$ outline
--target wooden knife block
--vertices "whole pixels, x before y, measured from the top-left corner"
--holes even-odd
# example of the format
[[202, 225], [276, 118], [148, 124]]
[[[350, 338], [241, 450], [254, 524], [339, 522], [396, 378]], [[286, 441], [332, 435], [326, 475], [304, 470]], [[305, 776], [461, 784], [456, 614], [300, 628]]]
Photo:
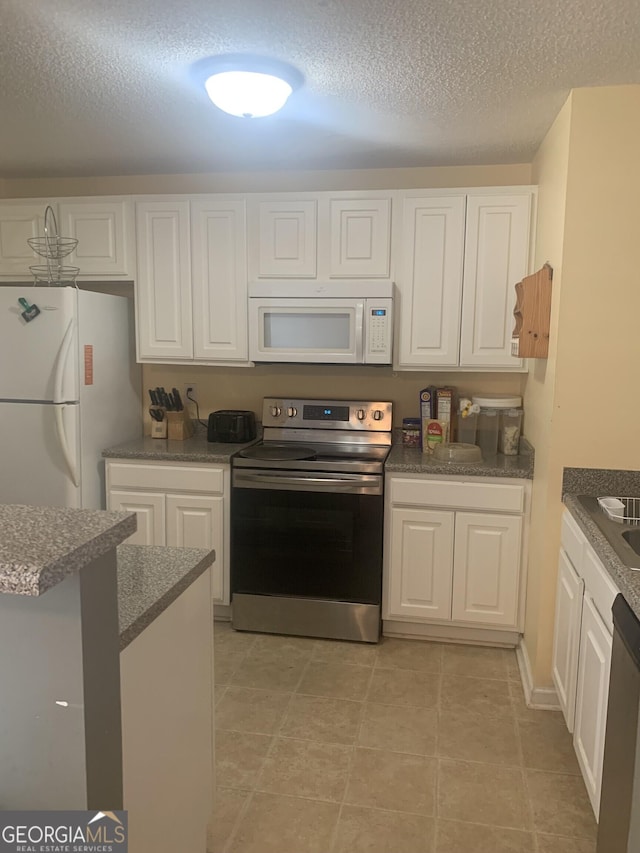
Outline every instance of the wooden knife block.
[[193, 423], [186, 410], [178, 412], [166, 412], [165, 416], [167, 423], [167, 438], [170, 440], [184, 440], [190, 438], [194, 433]]
[[524, 279], [515, 286], [517, 301], [514, 311], [515, 327], [512, 334], [511, 355], [521, 358], [548, 358], [550, 327], [552, 281], [553, 270], [547, 262], [540, 270]]

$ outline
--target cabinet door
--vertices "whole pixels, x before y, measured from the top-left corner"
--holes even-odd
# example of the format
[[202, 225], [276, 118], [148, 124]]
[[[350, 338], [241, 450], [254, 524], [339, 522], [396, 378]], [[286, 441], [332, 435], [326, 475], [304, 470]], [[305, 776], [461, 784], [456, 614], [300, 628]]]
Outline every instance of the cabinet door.
[[390, 542], [386, 572], [384, 618], [406, 618], [415, 621], [428, 621], [434, 619], [449, 620], [451, 615], [454, 513], [421, 509], [392, 508], [389, 528]]
[[[29, 266], [46, 263], [45, 259], [39, 256], [28, 246], [27, 239], [44, 236], [44, 217], [47, 201], [25, 203], [8, 203], [0, 204], [0, 275], [26, 279], [32, 278]], [[55, 203], [52, 207], [57, 217], [57, 208]]]
[[224, 550], [224, 500], [223, 496], [167, 494], [166, 499], [167, 535], [165, 544], [176, 547], [184, 547], [199, 548], [208, 550], [215, 549], [216, 555], [212, 575], [213, 601], [223, 601], [224, 593], [223, 584], [225, 555]]
[[61, 201], [59, 205], [59, 228], [62, 235], [78, 239], [78, 247], [69, 257], [69, 263], [80, 268], [79, 279], [95, 276], [111, 279], [135, 279], [134, 229], [133, 220], [133, 204], [130, 200], [120, 199], [111, 200], [91, 199], [84, 199], [79, 201]]
[[552, 666], [552, 675], [560, 703], [569, 731], [573, 733], [577, 682], [579, 641], [584, 583], [575, 570], [565, 551], [561, 548], [559, 561]]
[[527, 274], [530, 239], [531, 193], [502, 196], [468, 196], [467, 205], [460, 359], [460, 366], [521, 367], [524, 362], [511, 356], [511, 338], [514, 325], [515, 285]]
[[124, 490], [111, 490], [108, 495], [108, 510], [134, 512], [137, 516], [137, 531], [126, 542], [127, 544], [144, 545], [167, 545], [165, 534], [165, 496], [159, 493], [139, 492]]
[[139, 360], [158, 359], [192, 359], [192, 329], [189, 212], [189, 202], [139, 202], [136, 207], [137, 247], [136, 310]]
[[460, 621], [516, 628], [518, 620], [518, 596], [519, 588], [522, 517], [456, 512], [455, 534], [452, 619]]
[[403, 211], [400, 267], [398, 271], [398, 288], [400, 295], [400, 313], [398, 357], [400, 366], [414, 367], [435, 366], [457, 366], [459, 358], [459, 348], [464, 242], [465, 196], [452, 196], [443, 198], [405, 198]]
[[598, 820], [600, 800], [611, 656], [612, 638], [597, 611], [589, 594], [585, 593], [583, 602], [576, 702], [574, 737], [574, 747], [594, 813]]
[[250, 208], [250, 275], [251, 279], [270, 278], [315, 278], [317, 271], [317, 200], [302, 200], [270, 201], [266, 200], [253, 203]]
[[248, 360], [246, 243], [245, 203], [241, 200], [206, 200], [191, 203], [192, 247], [194, 358], [211, 361]]
[[391, 200], [387, 198], [329, 199], [329, 221], [330, 261], [329, 276], [339, 278], [359, 277], [370, 278], [388, 278], [390, 274], [390, 248]]

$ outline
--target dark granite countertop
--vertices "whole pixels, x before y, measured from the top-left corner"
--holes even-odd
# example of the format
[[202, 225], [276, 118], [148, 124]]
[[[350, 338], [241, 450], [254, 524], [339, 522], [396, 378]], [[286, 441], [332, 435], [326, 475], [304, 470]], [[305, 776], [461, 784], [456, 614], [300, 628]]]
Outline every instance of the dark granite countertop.
[[215, 560], [215, 552], [199, 549], [156, 546], [122, 545], [117, 549], [118, 571], [118, 594], [120, 641], [120, 651], [124, 649], [194, 582]]
[[566, 468], [563, 477], [563, 500], [605, 568], [635, 614], [640, 620], [640, 571], [633, 571], [624, 565], [608, 542], [606, 538], [577, 499], [575, 495], [610, 496], [618, 496], [629, 497], [640, 496], [640, 471]]
[[242, 449], [255, 443], [257, 439], [244, 443], [228, 443], [208, 442], [206, 429], [200, 427], [192, 437], [183, 441], [163, 439], [153, 439], [147, 436], [103, 450], [102, 456], [106, 458], [112, 458], [201, 463], [229, 463], [233, 455]]
[[533, 479], [534, 453], [530, 444], [523, 439], [521, 443], [521, 453], [516, 456], [506, 456], [501, 453], [475, 464], [444, 463], [436, 460], [428, 454], [423, 453], [419, 448], [408, 448], [399, 443], [394, 443], [385, 464], [385, 472], [390, 473], [416, 473], [440, 475], [458, 475], [478, 477], [497, 477]]
[[0, 505], [0, 593], [38, 596], [80, 570], [110, 550], [115, 548], [136, 530], [136, 514], [121, 512], [110, 512], [41, 506]]

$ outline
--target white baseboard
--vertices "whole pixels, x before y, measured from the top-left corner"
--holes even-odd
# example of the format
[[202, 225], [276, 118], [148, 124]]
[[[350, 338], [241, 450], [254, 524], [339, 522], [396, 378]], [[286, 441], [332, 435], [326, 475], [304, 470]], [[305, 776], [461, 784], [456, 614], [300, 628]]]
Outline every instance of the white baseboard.
[[517, 646], [520, 636], [518, 632], [505, 630], [496, 630], [455, 625], [441, 625], [430, 623], [416, 623], [384, 619], [382, 632], [384, 636], [414, 639], [421, 639], [466, 644], [513, 648]]
[[534, 688], [530, 660], [523, 637], [516, 649], [516, 655], [526, 702], [527, 706], [534, 709], [549, 710], [560, 710], [560, 705], [555, 688]]

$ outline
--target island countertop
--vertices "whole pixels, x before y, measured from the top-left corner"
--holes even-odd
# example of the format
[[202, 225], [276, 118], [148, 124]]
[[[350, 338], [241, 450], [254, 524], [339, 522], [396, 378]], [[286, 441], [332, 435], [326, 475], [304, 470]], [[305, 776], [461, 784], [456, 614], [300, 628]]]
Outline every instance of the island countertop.
[[121, 545], [117, 551], [118, 596], [120, 651], [125, 648], [187, 589], [215, 560], [215, 552], [202, 549], [180, 548], [165, 546]]
[[34, 596], [39, 596], [120, 544], [136, 531], [136, 516], [132, 513], [21, 505], [0, 505], [0, 593]]

